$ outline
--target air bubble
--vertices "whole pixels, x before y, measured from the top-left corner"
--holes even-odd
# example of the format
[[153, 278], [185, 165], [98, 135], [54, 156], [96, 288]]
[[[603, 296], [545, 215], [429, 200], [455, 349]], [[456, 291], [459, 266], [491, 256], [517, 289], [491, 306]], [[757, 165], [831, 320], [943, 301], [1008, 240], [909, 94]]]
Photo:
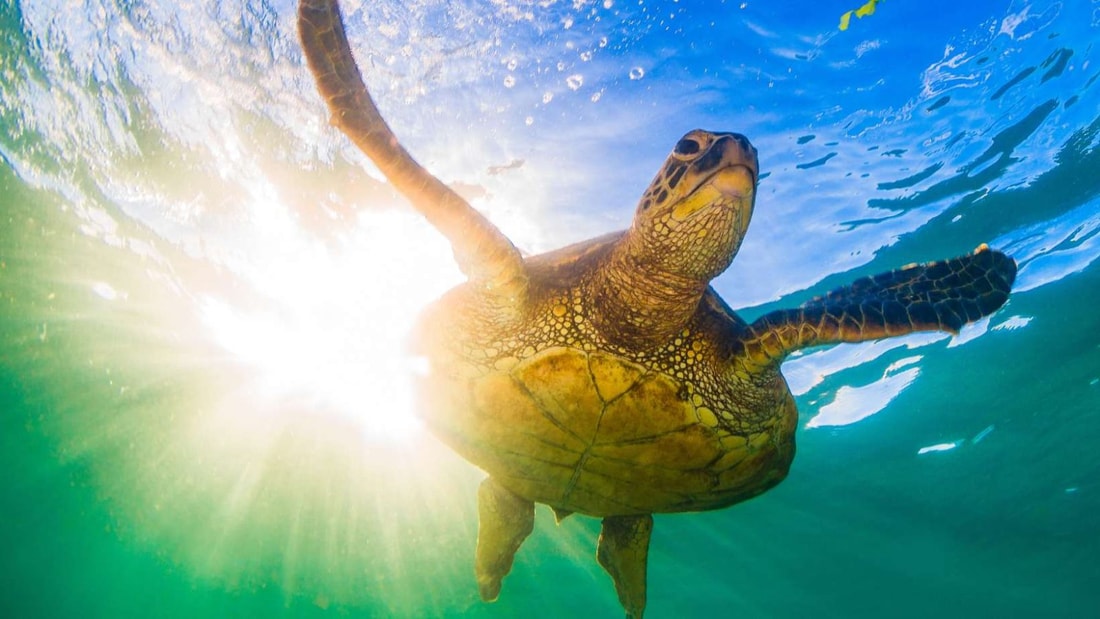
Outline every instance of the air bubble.
[[569, 88], [574, 91], [578, 90], [583, 84], [583, 76], [580, 74], [574, 74], [569, 76], [566, 80], [566, 82]]
[[645, 73], [642, 67], [635, 67], [630, 70], [629, 75], [630, 80], [639, 80], [643, 78]]
[[547, 104], [551, 102], [553, 98], [553, 93], [548, 91], [543, 94], [542, 100], [543, 104]]
[[506, 88], [511, 88], [515, 85], [516, 81], [515, 77], [512, 75], [508, 75], [504, 77], [503, 83]]

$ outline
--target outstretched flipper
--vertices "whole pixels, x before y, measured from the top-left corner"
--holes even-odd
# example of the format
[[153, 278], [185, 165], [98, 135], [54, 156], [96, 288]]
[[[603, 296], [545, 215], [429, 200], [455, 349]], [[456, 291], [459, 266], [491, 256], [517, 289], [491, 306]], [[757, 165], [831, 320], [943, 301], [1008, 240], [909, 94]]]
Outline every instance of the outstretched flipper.
[[479, 528], [476, 552], [475, 571], [481, 597], [486, 602], [495, 601], [499, 595], [502, 581], [512, 568], [515, 554], [522, 543], [533, 530], [534, 504], [509, 491], [490, 477], [484, 480], [479, 488]]
[[648, 548], [654, 520], [650, 514], [636, 516], [613, 516], [604, 518], [598, 543], [597, 560], [612, 577], [620, 601], [626, 612], [627, 619], [642, 619], [646, 601], [646, 577]]
[[937, 262], [915, 265], [857, 280], [851, 284], [815, 298], [795, 309], [778, 310], [764, 315], [749, 326], [749, 334], [742, 340], [745, 363], [760, 367], [779, 362], [792, 351], [811, 346], [841, 342], [858, 342], [922, 331], [938, 330], [957, 333], [962, 326], [993, 313], [1006, 302], [1016, 274], [1016, 265], [1013, 259], [983, 244], [972, 254]]
[[332, 114], [331, 122], [350, 138], [377, 166], [386, 177], [451, 243], [459, 266], [466, 275], [511, 300], [522, 299], [526, 292], [527, 278], [521, 255], [507, 237], [460, 196], [418, 164], [401, 145], [381, 115], [366, 88], [350, 49], [336, 0], [301, 0], [298, 13], [298, 28], [306, 58], [320, 92]]

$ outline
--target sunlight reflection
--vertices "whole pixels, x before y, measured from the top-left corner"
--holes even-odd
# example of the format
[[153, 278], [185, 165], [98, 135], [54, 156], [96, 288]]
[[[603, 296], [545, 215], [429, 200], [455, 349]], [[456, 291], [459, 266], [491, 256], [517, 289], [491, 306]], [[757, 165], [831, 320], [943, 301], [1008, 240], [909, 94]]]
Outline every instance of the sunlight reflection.
[[975, 322], [965, 325], [958, 334], [952, 336], [946, 348], [953, 348], [967, 343], [980, 337], [989, 331], [989, 327], [992, 316], [987, 316]]
[[953, 442], [941, 443], [923, 447], [918, 450], [917, 455], [923, 455], [929, 453], [948, 451], [953, 450], [961, 444], [961, 441], [955, 441]]
[[798, 396], [804, 395], [827, 378], [844, 370], [868, 364], [891, 351], [900, 348], [911, 350], [951, 337], [947, 333], [935, 332], [923, 332], [906, 336], [855, 344], [843, 344], [801, 355], [792, 355], [791, 359], [783, 365], [783, 371], [793, 395]]
[[299, 232], [258, 235], [262, 240], [251, 263], [241, 269], [245, 278], [261, 292], [265, 301], [261, 308], [239, 307], [224, 299], [207, 295], [201, 302], [201, 318], [217, 342], [253, 370], [258, 394], [270, 402], [284, 401], [305, 404], [317, 411], [333, 411], [358, 422], [368, 438], [394, 440], [411, 437], [422, 427], [413, 412], [412, 376], [417, 362], [406, 353], [407, 340], [418, 313], [430, 300], [461, 279], [444, 241], [414, 213], [390, 211], [362, 216], [340, 247], [333, 249]]
[[1013, 290], [1018, 294], [1052, 283], [1059, 282], [1070, 275], [1084, 271], [1100, 258], [1100, 200], [1093, 200], [1070, 211], [1051, 221], [1044, 221], [1014, 235], [1019, 239], [1014, 241], [1006, 235], [995, 241], [1007, 245], [1012, 241], [1014, 254], [1021, 265]]
[[848, 425], [864, 419], [881, 411], [896, 397], [916, 379], [920, 372], [919, 367], [909, 367], [897, 373], [897, 371], [908, 366], [915, 366], [923, 356], [913, 356], [897, 361], [889, 366], [881, 379], [871, 384], [860, 387], [842, 386], [837, 392], [833, 401], [821, 407], [818, 413], [806, 423], [807, 428]]

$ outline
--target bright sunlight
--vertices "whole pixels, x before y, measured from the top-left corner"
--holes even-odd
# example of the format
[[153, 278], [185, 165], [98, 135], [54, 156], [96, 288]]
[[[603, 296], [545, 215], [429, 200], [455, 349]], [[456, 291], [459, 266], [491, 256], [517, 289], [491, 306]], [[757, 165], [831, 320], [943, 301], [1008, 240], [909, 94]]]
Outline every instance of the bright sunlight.
[[263, 245], [252, 249], [257, 258], [242, 273], [266, 300], [259, 308], [241, 308], [224, 299], [208, 296], [202, 300], [202, 319], [218, 343], [255, 371], [255, 395], [276, 407], [282, 402], [301, 404], [316, 412], [338, 413], [359, 423], [366, 439], [398, 441], [416, 434], [421, 426], [413, 410], [412, 378], [418, 363], [406, 352], [409, 335], [420, 309], [462, 279], [445, 241], [417, 214], [410, 209], [360, 215], [356, 226], [341, 237], [338, 247], [307, 236], [290, 222], [267, 223], [256, 233]]

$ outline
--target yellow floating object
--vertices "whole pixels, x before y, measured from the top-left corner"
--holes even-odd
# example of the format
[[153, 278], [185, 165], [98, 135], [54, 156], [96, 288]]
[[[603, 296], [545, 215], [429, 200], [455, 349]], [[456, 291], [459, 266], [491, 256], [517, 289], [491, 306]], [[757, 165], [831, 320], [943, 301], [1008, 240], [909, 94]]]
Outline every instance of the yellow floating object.
[[850, 24], [851, 18], [853, 14], [858, 18], [868, 16], [873, 14], [879, 0], [869, 0], [865, 4], [856, 9], [845, 12], [840, 18], [839, 29], [843, 31], [847, 30]]

